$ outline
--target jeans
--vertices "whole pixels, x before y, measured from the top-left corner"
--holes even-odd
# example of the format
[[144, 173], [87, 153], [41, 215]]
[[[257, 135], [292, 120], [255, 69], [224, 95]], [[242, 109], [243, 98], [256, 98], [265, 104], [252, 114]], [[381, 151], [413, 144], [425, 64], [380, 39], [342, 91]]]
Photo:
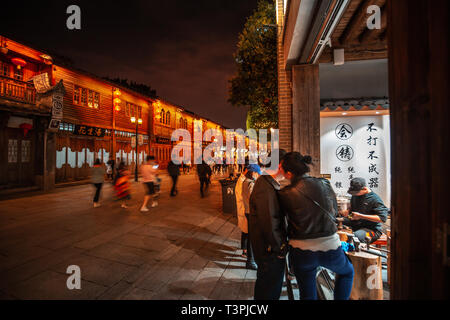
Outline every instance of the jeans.
[[315, 252], [307, 250], [303, 250], [296, 248], [292, 248], [290, 252], [293, 265], [293, 270], [299, 285], [300, 297], [303, 300], [317, 300], [316, 279], [317, 268], [320, 266], [324, 267], [336, 273], [336, 277], [334, 293], [334, 300], [347, 300], [349, 299], [352, 288], [354, 272], [353, 266], [341, 247], [337, 249], [324, 252], [320, 251]]
[[275, 256], [270, 256], [262, 259], [258, 259], [256, 262], [258, 266], [257, 273], [257, 278], [255, 283], [254, 294], [254, 300], [279, 300], [281, 294], [284, 276], [286, 259], [285, 258], [281, 259]]
[[102, 183], [94, 183], [94, 185], [96, 189], [96, 191], [93, 202], [96, 203], [99, 201], [100, 193], [102, 187]]
[[178, 176], [171, 176], [172, 180], [172, 186], [170, 194], [171, 196], [175, 196], [177, 192], [176, 187], [177, 182], [178, 178]]

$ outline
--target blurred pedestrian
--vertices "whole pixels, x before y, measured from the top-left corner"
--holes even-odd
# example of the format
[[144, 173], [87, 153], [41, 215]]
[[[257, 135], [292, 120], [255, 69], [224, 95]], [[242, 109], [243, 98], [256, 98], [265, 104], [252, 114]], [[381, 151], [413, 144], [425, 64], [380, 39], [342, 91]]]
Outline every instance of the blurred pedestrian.
[[127, 200], [131, 200], [130, 189], [130, 182], [129, 184], [130, 173], [127, 169], [124, 162], [120, 162], [120, 163], [117, 169], [117, 175], [115, 181], [115, 188], [117, 197], [120, 202], [121, 200], [121, 207], [124, 208], [128, 208], [127, 204]]
[[[245, 179], [242, 185], [242, 197], [244, 206], [245, 218], [248, 222], [249, 217], [250, 207], [250, 198], [255, 182], [261, 174], [261, 168], [255, 164], [251, 164], [247, 166], [245, 174], [244, 173]], [[255, 262], [251, 242], [247, 240], [247, 257], [246, 268], [248, 269], [257, 270], [257, 265]]]
[[242, 256], [247, 258], [247, 242], [249, 241], [248, 236], [248, 223], [247, 219], [245, 215], [245, 209], [242, 196], [242, 187], [244, 180], [245, 182], [246, 176], [245, 178], [246, 169], [243, 170], [245, 171], [241, 174], [236, 183], [235, 190], [236, 205], [238, 222], [238, 226], [241, 231], [241, 242]]
[[144, 212], [150, 211], [148, 210], [147, 205], [150, 199], [152, 199], [152, 207], [156, 207], [158, 204], [155, 198], [155, 186], [157, 177], [156, 177], [158, 165], [154, 161], [154, 156], [147, 155], [146, 161], [141, 167], [142, 180], [146, 190], [146, 193], [144, 197], [144, 201], [140, 210]]
[[104, 182], [105, 172], [105, 170], [101, 163], [100, 159], [97, 158], [94, 163], [91, 174], [91, 180], [96, 189], [95, 195], [93, 201], [94, 208], [100, 207], [99, 200], [102, 186]]
[[207, 191], [209, 182], [211, 177], [212, 173], [210, 166], [204, 161], [202, 161], [202, 163], [197, 165], [197, 172], [200, 182], [200, 193], [202, 198], [203, 198], [205, 194], [203, 194]]
[[178, 192], [176, 188], [178, 178], [180, 174], [180, 170], [179, 165], [177, 165], [171, 160], [168, 164], [167, 170], [172, 180], [172, 186], [170, 194], [171, 197], [176, 196]]

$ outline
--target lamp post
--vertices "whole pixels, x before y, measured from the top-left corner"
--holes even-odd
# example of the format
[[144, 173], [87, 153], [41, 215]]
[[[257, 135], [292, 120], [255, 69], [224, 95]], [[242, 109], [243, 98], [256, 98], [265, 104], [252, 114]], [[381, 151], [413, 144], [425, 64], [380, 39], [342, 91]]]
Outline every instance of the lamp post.
[[136, 128], [135, 145], [135, 181], [138, 182], [138, 127], [141, 123], [142, 125], [142, 119], [140, 118], [136, 120], [136, 116], [135, 118], [134, 116], [130, 118], [131, 123], [135, 123], [136, 124]]

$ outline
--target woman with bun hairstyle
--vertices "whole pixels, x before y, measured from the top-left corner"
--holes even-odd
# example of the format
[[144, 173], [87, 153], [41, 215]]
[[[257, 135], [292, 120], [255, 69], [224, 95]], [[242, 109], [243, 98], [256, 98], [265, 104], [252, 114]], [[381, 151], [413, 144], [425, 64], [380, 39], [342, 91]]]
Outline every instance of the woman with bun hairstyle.
[[336, 226], [337, 206], [336, 196], [328, 180], [309, 176], [308, 174], [312, 160], [310, 156], [303, 156], [297, 152], [289, 152], [283, 159], [281, 166], [281, 173], [291, 184], [279, 191], [280, 205], [288, 220], [288, 235], [290, 250], [289, 254], [293, 265], [293, 270], [299, 284], [300, 296], [302, 300], [317, 300], [316, 281], [316, 273], [319, 266], [324, 267], [336, 273], [336, 279], [334, 293], [334, 300], [348, 300], [352, 289], [354, 270], [350, 261], [342, 249]]

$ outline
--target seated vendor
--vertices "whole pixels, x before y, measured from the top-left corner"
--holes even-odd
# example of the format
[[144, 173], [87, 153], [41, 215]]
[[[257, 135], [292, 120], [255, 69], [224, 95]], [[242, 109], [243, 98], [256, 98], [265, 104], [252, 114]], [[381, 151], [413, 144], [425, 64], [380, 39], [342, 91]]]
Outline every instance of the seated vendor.
[[366, 186], [366, 181], [362, 178], [355, 178], [350, 181], [350, 186], [348, 193], [352, 195], [349, 210], [343, 211], [340, 213], [345, 217], [343, 223], [351, 228], [356, 237], [362, 242], [367, 243], [372, 243], [379, 239], [382, 234], [382, 223], [386, 222], [389, 210], [384, 204], [379, 196]]

